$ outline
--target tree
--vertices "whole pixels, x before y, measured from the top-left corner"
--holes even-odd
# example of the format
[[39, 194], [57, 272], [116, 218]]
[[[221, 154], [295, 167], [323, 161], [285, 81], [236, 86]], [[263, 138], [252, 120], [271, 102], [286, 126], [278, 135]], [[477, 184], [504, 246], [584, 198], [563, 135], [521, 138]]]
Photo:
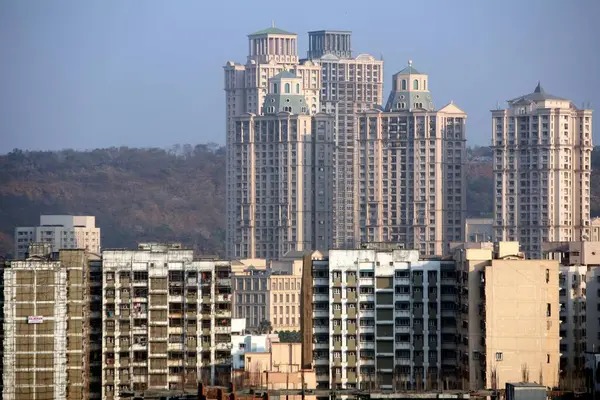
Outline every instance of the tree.
[[280, 342], [283, 343], [301, 343], [302, 341], [301, 335], [300, 331], [280, 331], [278, 334]]
[[267, 320], [264, 320], [259, 323], [257, 330], [259, 334], [267, 334], [272, 332], [272, 327], [271, 322]]

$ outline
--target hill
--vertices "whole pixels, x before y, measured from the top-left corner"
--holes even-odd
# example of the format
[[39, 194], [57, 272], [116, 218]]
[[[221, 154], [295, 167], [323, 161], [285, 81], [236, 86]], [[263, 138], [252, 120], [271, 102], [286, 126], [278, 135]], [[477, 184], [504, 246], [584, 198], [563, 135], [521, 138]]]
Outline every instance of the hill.
[[[184, 145], [169, 149], [111, 148], [88, 151], [28, 152], [17, 150], [0, 157], [0, 256], [12, 253], [14, 227], [38, 224], [40, 214], [66, 214], [95, 215], [97, 224], [102, 229], [102, 247], [133, 247], [139, 241], [179, 241], [203, 254], [224, 254], [225, 200], [225, 149], [214, 145]], [[489, 148], [471, 148], [469, 152], [467, 205], [469, 216], [491, 216], [493, 207], [493, 175]], [[600, 215], [600, 173], [594, 172], [592, 176], [592, 215]], [[592, 159], [592, 168], [600, 171], [600, 147], [596, 147]]]
[[159, 149], [113, 148], [81, 152], [70, 150], [56, 152], [24, 152], [17, 150], [0, 157], [0, 254], [11, 252], [15, 226], [38, 225], [40, 214], [61, 214], [94, 215], [101, 230], [103, 247], [134, 247], [137, 241], [180, 241], [205, 254], [224, 253], [225, 152], [223, 148], [207, 145], [191, 146], [187, 145], [170, 151]]

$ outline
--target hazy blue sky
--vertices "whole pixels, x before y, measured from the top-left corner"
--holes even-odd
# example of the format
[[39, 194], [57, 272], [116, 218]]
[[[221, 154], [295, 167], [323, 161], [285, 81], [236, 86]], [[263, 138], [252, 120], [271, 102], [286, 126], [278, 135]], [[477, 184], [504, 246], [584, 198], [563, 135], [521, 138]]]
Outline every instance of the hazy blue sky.
[[[418, 70], [429, 74], [430, 86], [437, 107], [453, 100], [469, 114], [468, 129], [469, 144], [490, 144], [489, 110], [508, 99], [531, 92], [539, 79], [548, 92], [573, 99], [578, 106], [589, 101], [597, 113], [600, 100], [600, 0], [543, 0], [335, 1], [261, 2], [245, 0], [211, 1], [206, 0], [54, 1], [0, 0], [0, 154], [16, 148], [29, 149], [93, 148], [115, 146], [169, 146], [180, 143], [224, 142], [224, 117], [223, 66], [227, 60], [246, 62], [248, 33], [268, 27], [274, 19], [276, 26], [299, 34], [300, 54], [306, 54], [308, 30], [327, 29], [353, 30], [353, 53], [370, 53], [385, 60], [385, 96], [390, 88], [390, 77], [411, 59]], [[596, 144], [600, 144], [600, 115], [596, 115]]]

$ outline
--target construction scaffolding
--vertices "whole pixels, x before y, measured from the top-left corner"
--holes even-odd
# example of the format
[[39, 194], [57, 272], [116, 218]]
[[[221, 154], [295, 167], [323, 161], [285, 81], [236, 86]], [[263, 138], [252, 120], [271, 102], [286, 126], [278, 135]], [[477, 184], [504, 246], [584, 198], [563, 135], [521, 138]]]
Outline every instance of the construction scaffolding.
[[39, 246], [29, 254], [36, 254], [25, 260], [8, 263], [3, 272], [4, 315], [3, 360], [3, 399], [90, 399], [89, 386], [89, 316], [88, 259], [84, 250], [67, 250], [56, 253], [42, 254]]

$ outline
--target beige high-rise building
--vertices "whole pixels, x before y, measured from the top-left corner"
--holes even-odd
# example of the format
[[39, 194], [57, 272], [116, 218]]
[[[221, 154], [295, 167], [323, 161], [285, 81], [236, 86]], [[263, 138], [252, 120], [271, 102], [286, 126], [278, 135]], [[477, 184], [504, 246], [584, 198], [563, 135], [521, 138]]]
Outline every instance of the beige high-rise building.
[[[227, 214], [226, 237], [226, 250], [229, 258], [277, 258], [285, 248], [296, 249], [299, 242], [305, 241], [304, 228], [297, 218], [305, 200], [294, 184], [302, 185], [304, 155], [310, 154], [303, 151], [313, 128], [310, 124], [313, 120], [309, 117], [320, 111], [319, 100], [321, 85], [320, 66], [310, 61], [299, 63], [297, 48], [297, 35], [274, 27], [266, 29], [249, 35], [249, 55], [245, 65], [229, 62], [225, 65], [227, 170], [226, 175], [226, 208]], [[296, 219], [288, 230], [288, 238], [274, 239], [269, 243], [264, 242], [274, 233], [265, 233], [265, 239], [258, 237], [255, 229], [263, 229], [254, 218], [257, 213], [263, 213], [262, 204], [257, 208], [252, 191], [258, 189], [258, 195], [270, 196], [273, 201], [271, 210], [264, 210], [270, 221], [289, 221]], [[299, 202], [295, 210], [291, 203], [275, 201], [276, 196], [291, 196], [294, 189]], [[279, 183], [279, 177], [284, 177], [286, 172], [291, 174], [284, 185]], [[269, 154], [281, 157], [277, 163], [268, 158]], [[271, 103], [277, 97], [281, 97], [282, 104]], [[331, 129], [315, 122], [324, 132]], [[286, 83], [290, 83], [290, 93], [285, 93]], [[294, 105], [283, 104], [289, 99]], [[292, 115], [285, 109], [292, 107]], [[294, 125], [298, 130], [294, 132], [290, 131]], [[250, 137], [257, 140], [256, 144], [250, 141]], [[287, 194], [283, 189], [289, 183]], [[300, 83], [300, 94], [296, 89]], [[264, 113], [271, 116], [263, 118]], [[267, 100], [269, 92], [272, 96]], [[259, 161], [256, 165], [256, 155]]]
[[3, 361], [3, 399], [82, 399], [97, 398], [100, 390], [90, 391], [90, 381], [98, 382], [90, 377], [90, 339], [89, 254], [82, 250], [61, 250], [56, 258], [49, 244], [36, 246], [26, 260], [14, 261], [6, 265], [3, 271], [4, 284]]
[[230, 382], [231, 366], [231, 266], [229, 261], [195, 258], [192, 250], [182, 249], [180, 245], [149, 244], [140, 244], [137, 250], [112, 249], [103, 251], [103, 324], [102, 371], [103, 399], [117, 399], [128, 397], [134, 393], [167, 393], [175, 390], [191, 393], [197, 390], [197, 383], [224, 385]]
[[84, 249], [92, 253], [99, 254], [101, 246], [100, 228], [95, 226], [95, 216], [47, 215], [40, 215], [40, 226], [30, 227], [17, 227], [15, 230], [15, 246], [14, 259], [25, 259], [30, 243], [49, 243], [52, 247], [52, 251], [56, 252], [62, 249]]
[[519, 241], [528, 258], [541, 258], [542, 243], [549, 242], [590, 240], [590, 187], [592, 136], [592, 109], [578, 109], [570, 100], [547, 94], [539, 83], [533, 92], [509, 101], [507, 109], [492, 110], [492, 126], [495, 182], [494, 211], [494, 240]]
[[466, 152], [466, 114], [452, 102], [436, 111], [429, 88], [428, 76], [417, 71], [409, 60], [409, 65], [393, 76], [393, 87], [385, 108], [371, 110], [359, 114], [358, 121], [356, 186], [354, 193], [357, 215], [355, 227], [356, 242], [390, 242], [403, 243], [406, 248], [419, 250], [422, 255], [441, 255], [447, 253], [449, 241], [464, 242], [466, 210], [466, 183], [465, 174]]
[[454, 253], [459, 275], [459, 306], [462, 321], [458, 328], [459, 354], [462, 388], [472, 390], [503, 388], [507, 382], [536, 382], [548, 387], [557, 387], [559, 380], [560, 344], [559, 295], [559, 266], [557, 261], [525, 259], [518, 242], [499, 242], [495, 246], [491, 243], [469, 243]]
[[308, 58], [320, 64], [322, 71], [321, 111], [335, 116], [335, 139], [333, 191], [333, 248], [341, 249], [345, 248], [352, 249], [359, 245], [355, 236], [355, 225], [358, 221], [354, 194], [357, 186], [357, 157], [356, 140], [357, 130], [356, 113], [370, 109], [383, 103], [383, 60], [378, 60], [368, 54], [360, 54], [356, 57], [352, 57], [351, 32], [344, 31], [321, 30], [309, 32], [309, 45]]
[[228, 191], [229, 204], [236, 205], [228, 217], [235, 220], [235, 229], [231, 233], [235, 257], [277, 259], [290, 251], [331, 247], [332, 220], [331, 215], [332, 187], [333, 118], [323, 113], [310, 114], [310, 91], [304, 89], [303, 78], [290, 71], [284, 71], [269, 79], [268, 93], [264, 98], [263, 115], [248, 114], [234, 118], [235, 133], [229, 142], [229, 159], [234, 170], [231, 174], [232, 190]]

